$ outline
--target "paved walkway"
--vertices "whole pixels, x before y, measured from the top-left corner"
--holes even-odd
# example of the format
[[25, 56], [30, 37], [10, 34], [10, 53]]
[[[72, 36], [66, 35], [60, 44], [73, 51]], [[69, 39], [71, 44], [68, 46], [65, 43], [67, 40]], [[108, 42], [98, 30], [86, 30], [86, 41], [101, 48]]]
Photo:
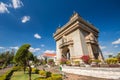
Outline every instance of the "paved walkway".
[[[68, 73], [64, 72], [65, 76], [64, 75], [63, 80], [112, 80], [114, 79], [109, 79], [99, 78], [87, 76], [80, 75], [71, 73], [66, 72]], [[61, 73], [59, 69], [59, 66], [53, 67], [48, 68], [50, 67], [40, 66], [37, 68], [41, 70], [44, 68], [46, 71], [50, 71], [51, 72], [60, 74]], [[63, 73], [63, 72], [62, 71], [62, 73]]]
[[67, 73], [71, 73], [79, 75], [89, 76], [101, 78], [111, 79], [120, 80], [120, 68], [94, 68], [86, 67], [88, 68], [84, 67], [74, 67], [64, 66], [63, 69], [63, 71]]

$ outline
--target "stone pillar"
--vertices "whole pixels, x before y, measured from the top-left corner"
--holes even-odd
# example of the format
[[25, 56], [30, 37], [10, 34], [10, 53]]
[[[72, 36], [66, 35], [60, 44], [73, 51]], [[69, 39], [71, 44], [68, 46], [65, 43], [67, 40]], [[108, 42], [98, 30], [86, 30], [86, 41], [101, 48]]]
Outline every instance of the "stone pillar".
[[103, 62], [104, 62], [104, 58], [102, 54], [102, 52], [100, 48], [101, 47], [97, 47], [99, 48], [99, 54], [98, 59], [102, 61]]
[[59, 59], [63, 58], [62, 57], [62, 49], [58, 49], [60, 50], [60, 55]]
[[60, 62], [62, 55], [62, 49], [59, 48], [58, 52], [57, 50], [57, 55], [56, 64], [59, 65], [60, 63]]
[[70, 59], [71, 61], [74, 55], [75, 57], [74, 52], [73, 45], [69, 45], [68, 47], [70, 54]]
[[92, 45], [89, 43], [87, 43], [88, 47], [89, 56], [93, 59], [95, 59], [94, 54], [92, 49]]

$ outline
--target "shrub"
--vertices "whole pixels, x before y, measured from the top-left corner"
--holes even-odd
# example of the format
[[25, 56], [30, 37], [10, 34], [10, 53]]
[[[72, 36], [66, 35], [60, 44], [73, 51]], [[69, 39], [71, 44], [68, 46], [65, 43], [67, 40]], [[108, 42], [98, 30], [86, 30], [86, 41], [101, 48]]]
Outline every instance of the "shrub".
[[39, 74], [39, 69], [35, 68], [32, 68], [32, 73]]
[[53, 80], [62, 80], [62, 75], [58, 74], [53, 74], [51, 75], [52, 79]]
[[10, 80], [10, 78], [12, 75], [14, 71], [17, 71], [13, 69], [9, 71], [1, 76], [0, 75], [0, 80]]
[[32, 71], [30, 72], [35, 73], [36, 68], [32, 68]]
[[66, 64], [67, 59], [63, 58], [61, 58], [60, 63], [61, 64]]
[[75, 66], [79, 66], [80, 65], [80, 61], [74, 61]]
[[66, 63], [66, 65], [70, 66], [71, 65], [71, 61], [69, 60], [67, 60]]
[[51, 77], [51, 75], [52, 73], [48, 71], [47, 73], [46, 71], [46, 77]]
[[116, 58], [108, 58], [107, 60], [106, 58], [106, 63], [109, 64], [114, 64], [118, 63], [118, 59]]
[[46, 63], [46, 61], [44, 59], [42, 62], [42, 65], [45, 65]]
[[89, 64], [90, 57], [88, 55], [84, 55], [80, 58], [82, 59], [84, 63]]
[[52, 66], [54, 66], [54, 60], [52, 59], [48, 59], [48, 64]]
[[117, 58], [119, 62], [120, 64], [120, 57]]
[[51, 77], [51, 72], [49, 72], [41, 70], [40, 72], [39, 70], [39, 74], [44, 77], [46, 78]]
[[35, 74], [39, 74], [39, 69], [36, 69], [35, 72]]
[[93, 60], [91, 59], [90, 58], [89, 63], [90, 63], [94, 62], [98, 64], [99, 63], [102, 61], [98, 59]]
[[46, 71], [40, 70], [39, 73], [41, 76], [45, 76], [46, 78]]
[[50, 76], [46, 78], [44, 77], [40, 77], [37, 79], [34, 80], [62, 80], [62, 75], [58, 74], [51, 74], [51, 72], [49, 72]]

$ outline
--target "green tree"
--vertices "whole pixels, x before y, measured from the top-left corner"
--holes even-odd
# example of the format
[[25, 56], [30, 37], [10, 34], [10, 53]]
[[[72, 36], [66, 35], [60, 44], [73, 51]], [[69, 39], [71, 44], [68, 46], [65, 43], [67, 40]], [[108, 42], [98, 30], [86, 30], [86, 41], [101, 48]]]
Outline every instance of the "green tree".
[[110, 58], [112, 58], [114, 56], [110, 54], [110, 55], [107, 56]]
[[120, 53], [118, 53], [116, 57], [120, 58]]
[[33, 61], [35, 65], [35, 67], [38, 65], [39, 61], [40, 60], [36, 57], [38, 56], [34, 56], [34, 60]]
[[11, 64], [11, 63], [13, 60], [14, 54], [12, 52], [8, 51], [5, 51], [7, 52], [0, 53], [0, 62], [3, 68], [10, 64]]
[[118, 58], [119, 64], [120, 62], [120, 53], [118, 53], [116, 57]]
[[29, 72], [28, 70], [29, 74], [29, 80], [31, 80], [31, 66], [29, 62], [31, 60], [33, 60], [33, 55], [29, 50], [29, 49], [31, 45], [29, 44], [25, 44], [21, 46], [18, 50], [14, 58], [15, 60], [18, 64], [19, 65], [23, 66], [24, 68], [24, 72], [25, 74], [25, 70], [28, 65], [29, 68]]

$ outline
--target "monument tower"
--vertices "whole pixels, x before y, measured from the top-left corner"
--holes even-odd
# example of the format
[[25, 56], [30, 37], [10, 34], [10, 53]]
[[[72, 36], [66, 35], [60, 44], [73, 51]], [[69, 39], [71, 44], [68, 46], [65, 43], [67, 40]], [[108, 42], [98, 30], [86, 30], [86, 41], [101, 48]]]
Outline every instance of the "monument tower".
[[82, 20], [82, 16], [81, 18], [78, 13], [74, 13], [71, 17], [69, 21], [63, 26], [58, 28], [54, 34], [53, 35], [54, 38], [56, 42], [56, 47], [57, 61], [59, 62], [62, 57], [67, 59], [70, 60], [80, 59], [81, 56], [85, 55], [89, 55], [91, 59], [98, 59], [102, 61], [103, 61], [103, 56], [98, 43], [98, 33], [99, 33], [98, 29], [94, 27], [91, 23], [87, 22], [83, 19]]

